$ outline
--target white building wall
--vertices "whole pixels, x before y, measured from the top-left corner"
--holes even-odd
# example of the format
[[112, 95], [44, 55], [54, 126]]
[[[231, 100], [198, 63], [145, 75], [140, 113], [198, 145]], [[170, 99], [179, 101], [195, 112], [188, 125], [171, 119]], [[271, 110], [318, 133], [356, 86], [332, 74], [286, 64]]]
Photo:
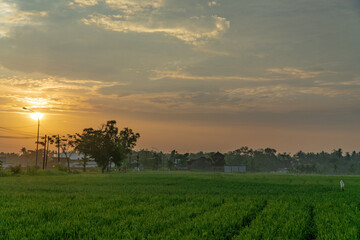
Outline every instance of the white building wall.
[[237, 172], [246, 172], [246, 166], [224, 166], [224, 172], [230, 173]]

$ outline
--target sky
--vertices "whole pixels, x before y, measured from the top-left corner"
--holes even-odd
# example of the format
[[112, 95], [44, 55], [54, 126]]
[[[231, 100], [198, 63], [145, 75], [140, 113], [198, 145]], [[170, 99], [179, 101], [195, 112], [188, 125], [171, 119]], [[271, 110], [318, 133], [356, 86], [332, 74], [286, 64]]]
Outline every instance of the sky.
[[313, 151], [331, 151], [340, 147], [345, 151], [360, 150], [360, 2], [356, 0], [300, 0], [296, 1], [280, 0], [96, 0], [0, 0], [0, 152], [19, 152], [22, 146], [34, 150], [37, 124], [22, 107], [26, 107], [44, 114], [40, 122], [40, 134], [73, 134], [89, 127], [97, 128], [108, 120], [116, 120], [120, 128], [128, 127], [141, 134], [137, 148], [167, 151], [175, 149], [181, 152], [214, 151], [226, 152], [244, 146], [255, 148], [272, 147], [282, 152]]

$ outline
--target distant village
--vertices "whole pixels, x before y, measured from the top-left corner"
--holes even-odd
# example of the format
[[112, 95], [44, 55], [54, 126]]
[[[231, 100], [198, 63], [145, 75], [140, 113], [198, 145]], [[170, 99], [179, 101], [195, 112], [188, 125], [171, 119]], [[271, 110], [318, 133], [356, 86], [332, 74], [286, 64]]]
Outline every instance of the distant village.
[[[274, 149], [269, 148], [256, 150], [246, 147], [243, 147], [226, 153], [214, 152], [206, 153], [202, 152], [194, 153], [180, 153], [175, 150], [169, 153], [145, 150], [133, 151], [129, 154], [121, 166], [117, 166], [111, 161], [108, 167], [114, 171], [138, 171], [153, 170], [176, 171], [198, 171], [234, 173], [257, 172], [300, 173], [339, 174], [360, 174], [360, 152], [354, 151], [350, 153], [346, 152], [344, 154], [340, 148], [330, 153], [323, 152], [317, 153], [307, 153], [300, 151], [293, 155], [286, 153], [279, 153]], [[58, 153], [54, 151], [50, 151], [47, 155], [41, 149], [38, 154], [37, 166], [42, 169], [71, 168], [68, 170], [81, 170], [85, 171], [98, 168], [98, 164], [92, 159], [86, 158], [83, 154], [75, 152], [69, 153]], [[20, 153], [0, 153], [0, 162], [5, 169], [13, 166], [17, 166], [21, 165], [21, 168], [28, 168], [36, 165], [36, 152], [32, 150], [24, 150]]]
[[[219, 152], [217, 152], [210, 157], [202, 156], [195, 158], [188, 158], [184, 163], [183, 158], [177, 158], [173, 155], [169, 154], [163, 154], [164, 159], [159, 159], [158, 163], [154, 167], [154, 163], [157, 159], [152, 156], [148, 157], [146, 153], [149, 151], [143, 150], [138, 152], [134, 152], [128, 159], [127, 168], [134, 171], [155, 170], [161, 169], [170, 171], [175, 170], [211, 171], [222, 172], [246, 172], [246, 165], [238, 165], [230, 166], [225, 164], [225, 156]], [[70, 169], [93, 169], [98, 167], [97, 163], [93, 160], [89, 158], [84, 165], [84, 154], [80, 153], [62, 153], [58, 154], [52, 152], [50, 156], [39, 158], [38, 164], [39, 168], [48, 169], [54, 169], [59, 166], [67, 166], [68, 158], [70, 161]], [[13, 153], [9, 154], [1, 153], [0, 160], [4, 169], [9, 168], [14, 165], [21, 165], [22, 168], [30, 167], [35, 165], [34, 158], [35, 152], [32, 151], [24, 156]], [[111, 163], [110, 168], [118, 170], [123, 170], [126, 166], [116, 167], [114, 163]], [[149, 165], [152, 160], [153, 164]]]

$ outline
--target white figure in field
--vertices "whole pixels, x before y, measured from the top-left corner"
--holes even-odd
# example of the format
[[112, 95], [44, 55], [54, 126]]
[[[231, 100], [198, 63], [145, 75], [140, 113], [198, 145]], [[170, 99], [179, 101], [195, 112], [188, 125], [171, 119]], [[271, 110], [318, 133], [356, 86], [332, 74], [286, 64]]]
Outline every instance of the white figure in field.
[[340, 184], [341, 190], [344, 191], [344, 183], [342, 179], [340, 182]]

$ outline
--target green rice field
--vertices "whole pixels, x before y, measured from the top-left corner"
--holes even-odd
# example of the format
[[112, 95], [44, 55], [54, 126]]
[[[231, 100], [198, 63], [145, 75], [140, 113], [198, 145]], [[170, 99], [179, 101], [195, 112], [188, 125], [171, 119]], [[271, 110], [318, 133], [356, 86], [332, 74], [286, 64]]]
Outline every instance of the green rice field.
[[[356, 176], [281, 175], [269, 174], [237, 174], [182, 172], [144, 172], [140, 173], [82, 174], [33, 176], [0, 177], [0, 239], [360, 239], [360, 177]], [[340, 191], [339, 182], [342, 178], [345, 183], [345, 192]]]

